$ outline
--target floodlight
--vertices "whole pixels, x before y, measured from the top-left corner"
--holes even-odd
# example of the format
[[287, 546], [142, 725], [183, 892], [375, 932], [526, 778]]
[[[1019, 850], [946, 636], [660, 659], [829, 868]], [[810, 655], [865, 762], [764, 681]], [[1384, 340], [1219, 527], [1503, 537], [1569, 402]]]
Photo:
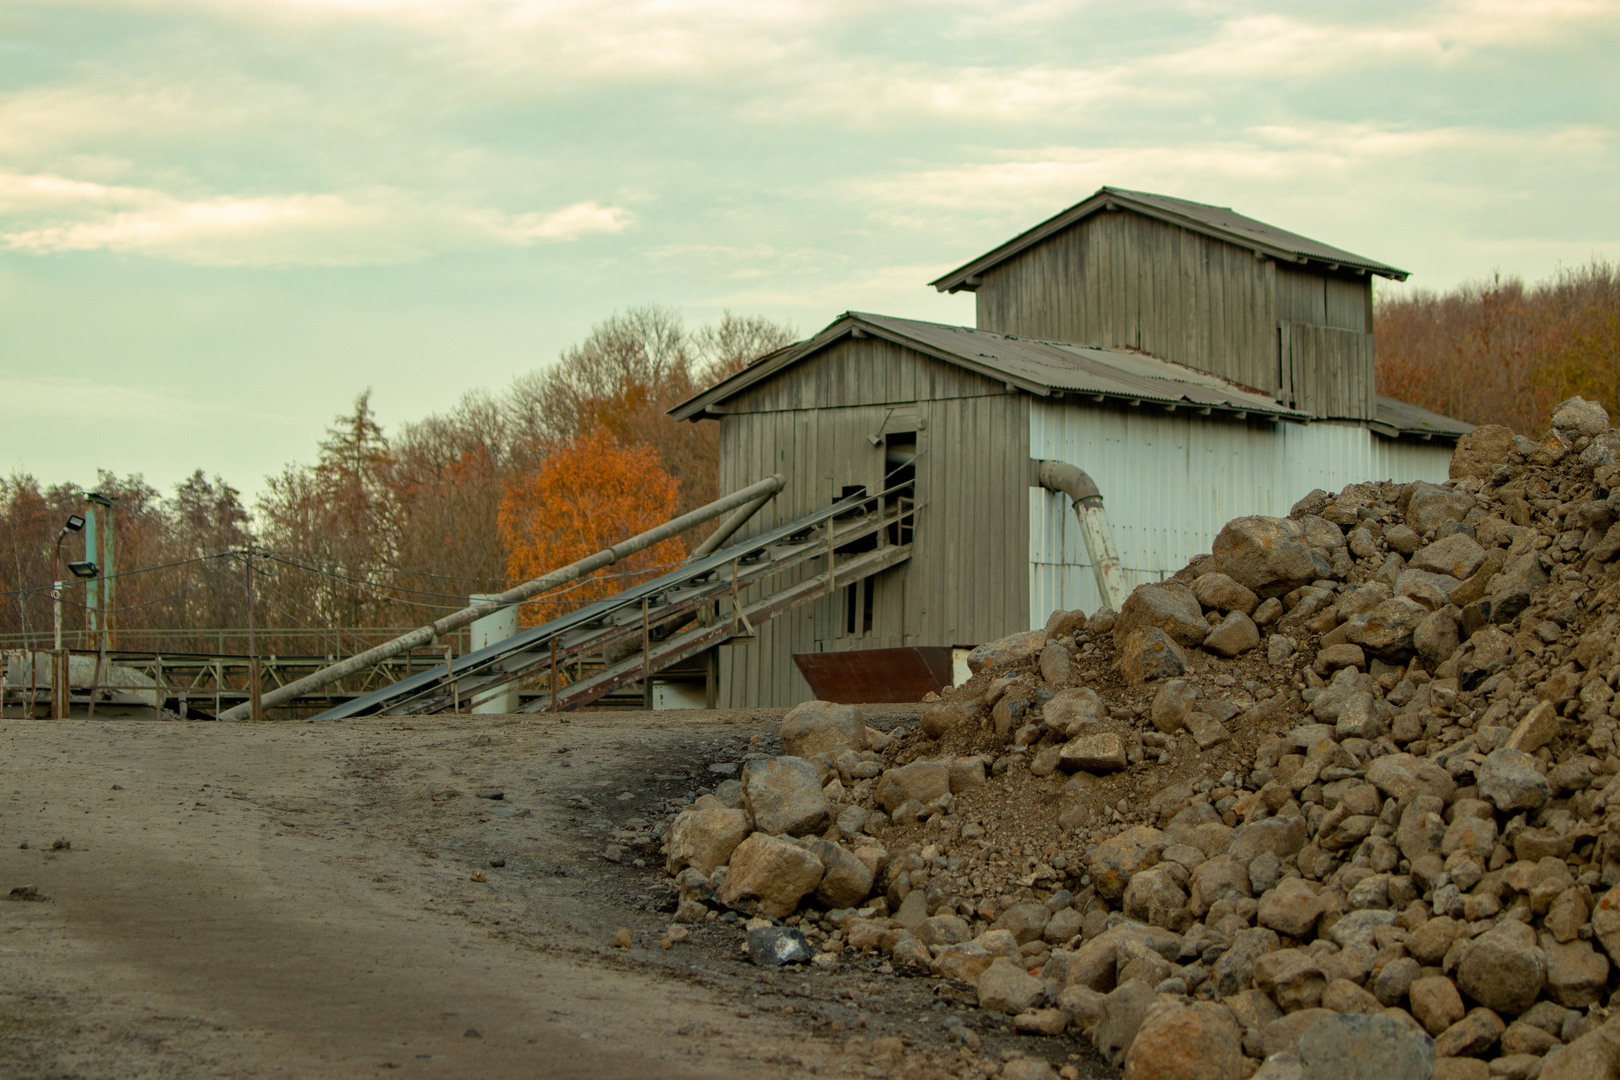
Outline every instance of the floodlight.
[[71, 514], [62, 527], [62, 531], [74, 533], [80, 532], [83, 528], [86, 521], [82, 516], [75, 514]]
[[97, 577], [99, 569], [96, 563], [92, 561], [85, 561], [81, 562], [71, 562], [67, 564], [69, 570], [78, 578], [88, 579]]

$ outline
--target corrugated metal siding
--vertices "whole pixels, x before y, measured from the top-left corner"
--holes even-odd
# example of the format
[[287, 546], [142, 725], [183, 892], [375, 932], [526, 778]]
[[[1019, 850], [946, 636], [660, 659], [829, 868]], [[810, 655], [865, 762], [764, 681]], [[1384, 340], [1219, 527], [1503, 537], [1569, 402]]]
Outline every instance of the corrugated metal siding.
[[[1218, 529], [1232, 518], [1249, 514], [1286, 515], [1293, 503], [1314, 488], [1337, 490], [1352, 482], [1383, 479], [1445, 481], [1452, 447], [1448, 444], [1385, 440], [1356, 423], [1244, 423], [1159, 410], [1099, 407], [1034, 401], [1029, 412], [1031, 457], [1067, 461], [1089, 472], [1102, 491], [1116, 546], [1132, 586], [1173, 574], [1195, 554], [1208, 551]], [[1029, 627], [1037, 627], [1057, 607], [1095, 611], [1101, 603], [1079, 530], [1066, 497], [1035, 486], [1028, 491], [1030, 551], [1029, 582]]]

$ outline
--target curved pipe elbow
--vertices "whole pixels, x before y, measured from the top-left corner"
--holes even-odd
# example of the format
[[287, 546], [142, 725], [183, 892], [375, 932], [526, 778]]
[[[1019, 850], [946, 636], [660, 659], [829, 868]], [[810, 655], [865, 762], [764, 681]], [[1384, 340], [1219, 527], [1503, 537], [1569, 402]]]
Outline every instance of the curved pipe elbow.
[[1088, 474], [1076, 466], [1065, 462], [1053, 460], [1041, 460], [1038, 467], [1038, 480], [1042, 487], [1069, 495], [1075, 505], [1102, 506], [1103, 498], [1099, 488]]

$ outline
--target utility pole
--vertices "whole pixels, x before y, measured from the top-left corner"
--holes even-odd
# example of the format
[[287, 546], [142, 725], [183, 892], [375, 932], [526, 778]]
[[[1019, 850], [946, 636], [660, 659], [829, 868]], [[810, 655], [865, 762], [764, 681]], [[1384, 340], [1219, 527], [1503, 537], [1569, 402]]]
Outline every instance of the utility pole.
[[86, 493], [87, 517], [85, 532], [86, 560], [95, 563], [98, 575], [87, 585], [86, 612], [89, 637], [87, 644], [91, 649], [103, 649], [110, 645], [113, 626], [113, 610], [115, 606], [115, 548], [113, 499], [97, 492]]
[[254, 543], [250, 540], [247, 549], [247, 605], [246, 620], [249, 661], [249, 699], [251, 720], [260, 721], [264, 720], [261, 696], [261, 676], [259, 656], [256, 649], [254, 599], [254, 567], [255, 558]]

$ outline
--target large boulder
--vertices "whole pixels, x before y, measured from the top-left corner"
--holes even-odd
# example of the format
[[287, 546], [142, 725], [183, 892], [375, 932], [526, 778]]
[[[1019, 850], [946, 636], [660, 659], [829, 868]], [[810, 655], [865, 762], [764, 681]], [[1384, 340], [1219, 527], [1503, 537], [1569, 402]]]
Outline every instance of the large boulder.
[[1211, 569], [1225, 575], [1262, 598], [1281, 595], [1299, 586], [1331, 575], [1331, 569], [1323, 556], [1306, 542], [1304, 528], [1298, 521], [1257, 515], [1237, 518], [1223, 526], [1213, 543]]
[[1398, 1022], [1389, 1016], [1339, 1013], [1319, 1020], [1300, 1036], [1298, 1052], [1305, 1076], [1313, 1080], [1430, 1080], [1435, 1070], [1435, 1043], [1426, 1033]]
[[706, 794], [698, 799], [693, 806], [677, 815], [671, 825], [665, 848], [667, 871], [674, 875], [690, 865], [708, 877], [717, 868], [727, 863], [735, 850], [751, 832], [746, 811], [728, 807], [715, 796]]
[[1114, 641], [1121, 642], [1134, 630], [1156, 626], [1177, 643], [1190, 647], [1201, 644], [1210, 629], [1199, 602], [1191, 589], [1181, 584], [1144, 584], [1136, 588], [1124, 602], [1113, 629]]
[[1577, 395], [1564, 400], [1554, 408], [1551, 418], [1553, 428], [1564, 433], [1572, 440], [1581, 436], [1594, 437], [1603, 434], [1609, 427], [1609, 417], [1605, 408], [1599, 403]]
[[1488, 479], [1499, 465], [1515, 451], [1514, 434], [1511, 429], [1501, 425], [1486, 424], [1476, 427], [1459, 439], [1449, 466], [1449, 477], [1454, 480], [1469, 478]]
[[1149, 1007], [1125, 1056], [1124, 1077], [1128, 1080], [1240, 1080], [1243, 1061], [1240, 1030], [1226, 1006], [1211, 1002], [1182, 1003], [1162, 1002]]
[[865, 716], [856, 706], [820, 701], [810, 701], [795, 707], [781, 721], [779, 732], [785, 753], [803, 759], [825, 752], [836, 754], [846, 749], [858, 752], [868, 748]]
[[821, 831], [829, 823], [832, 805], [822, 790], [819, 771], [807, 760], [792, 755], [749, 761], [744, 767], [742, 781], [745, 801], [758, 829], [767, 833], [800, 836]]
[[825, 874], [823, 864], [806, 848], [779, 837], [757, 832], [741, 843], [732, 855], [727, 873], [718, 894], [721, 904], [746, 910], [757, 909], [761, 915], [782, 919], [792, 913], [802, 898], [816, 889]]

